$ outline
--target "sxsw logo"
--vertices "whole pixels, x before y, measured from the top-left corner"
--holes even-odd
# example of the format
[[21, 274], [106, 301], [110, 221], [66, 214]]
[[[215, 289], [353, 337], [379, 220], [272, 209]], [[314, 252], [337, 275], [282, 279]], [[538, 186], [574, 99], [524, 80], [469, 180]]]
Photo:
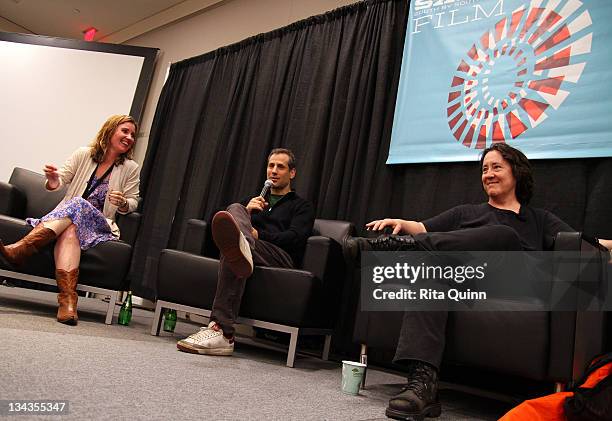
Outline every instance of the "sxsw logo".
[[419, 11], [425, 9], [429, 9], [433, 7], [442, 6], [442, 5], [455, 3], [455, 2], [459, 0], [416, 0], [415, 5], [415, 11]]

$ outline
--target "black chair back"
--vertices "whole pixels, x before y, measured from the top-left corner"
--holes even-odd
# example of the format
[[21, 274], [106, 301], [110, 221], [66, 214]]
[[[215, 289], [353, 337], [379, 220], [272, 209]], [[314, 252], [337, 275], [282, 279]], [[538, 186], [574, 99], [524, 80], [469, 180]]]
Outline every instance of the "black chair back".
[[23, 168], [15, 167], [10, 178], [9, 183], [19, 189], [27, 198], [26, 207], [24, 217], [40, 218], [45, 215], [55, 208], [65, 195], [66, 188], [64, 187], [52, 192], [46, 190], [44, 186], [45, 180], [44, 175]]
[[312, 235], [315, 236], [325, 236], [333, 239], [341, 245], [346, 237], [354, 233], [354, 227], [352, 223], [346, 221], [321, 219], [315, 219]]

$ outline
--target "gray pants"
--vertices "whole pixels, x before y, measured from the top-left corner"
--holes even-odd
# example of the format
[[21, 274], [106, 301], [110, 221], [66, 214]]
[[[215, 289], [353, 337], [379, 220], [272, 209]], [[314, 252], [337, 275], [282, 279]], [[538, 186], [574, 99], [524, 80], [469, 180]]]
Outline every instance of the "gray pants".
[[[228, 337], [234, 334], [234, 323], [238, 314], [247, 279], [238, 277], [231, 271], [225, 262], [225, 257], [221, 255], [219, 267], [217, 288], [212, 308], [211, 321], [217, 322], [223, 330], [225, 336]], [[260, 266], [294, 268], [294, 264], [289, 254], [279, 247], [273, 244], [253, 237], [250, 215], [243, 205], [235, 203], [226, 208], [228, 212], [233, 216], [243, 234], [250, 245], [254, 264]]]

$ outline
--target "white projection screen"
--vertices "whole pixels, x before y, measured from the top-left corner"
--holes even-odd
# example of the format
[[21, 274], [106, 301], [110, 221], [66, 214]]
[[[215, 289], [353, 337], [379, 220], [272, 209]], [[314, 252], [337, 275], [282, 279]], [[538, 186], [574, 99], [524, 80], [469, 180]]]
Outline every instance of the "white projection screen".
[[112, 114], [130, 114], [140, 121], [146, 96], [152, 77], [157, 49], [98, 43], [22, 34], [0, 33], [0, 181], [7, 182], [14, 167], [23, 167], [40, 173], [45, 163], [61, 165], [77, 147], [88, 145], [104, 121]]

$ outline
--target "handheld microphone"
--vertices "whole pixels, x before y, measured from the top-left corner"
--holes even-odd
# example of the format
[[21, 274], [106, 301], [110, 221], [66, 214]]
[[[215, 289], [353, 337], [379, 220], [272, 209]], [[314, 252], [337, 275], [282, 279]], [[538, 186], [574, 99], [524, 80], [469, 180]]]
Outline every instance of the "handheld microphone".
[[263, 187], [259, 196], [264, 197], [265, 197], [268, 192], [273, 184], [273, 183], [271, 180], [267, 179], [264, 183]]

